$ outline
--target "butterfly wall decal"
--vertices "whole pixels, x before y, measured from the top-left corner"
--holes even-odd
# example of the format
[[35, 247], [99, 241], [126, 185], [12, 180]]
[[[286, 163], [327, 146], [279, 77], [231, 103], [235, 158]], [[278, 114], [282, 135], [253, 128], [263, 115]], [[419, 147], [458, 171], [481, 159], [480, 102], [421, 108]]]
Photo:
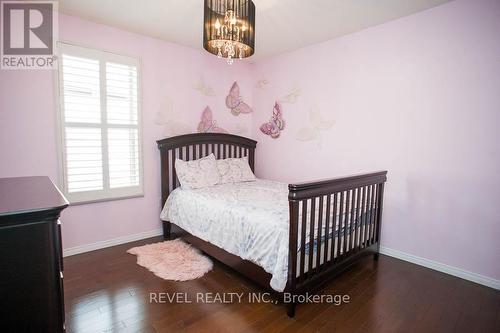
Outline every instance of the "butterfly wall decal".
[[256, 84], [256, 88], [263, 89], [264, 89], [267, 84], [269, 84], [269, 81], [266, 79], [260, 79]]
[[285, 122], [282, 116], [281, 105], [276, 101], [273, 110], [273, 114], [271, 118], [268, 122], [261, 125], [260, 128], [261, 132], [274, 138], [278, 138], [280, 136], [280, 132], [285, 128]]
[[154, 121], [155, 123], [156, 124], [161, 126], [166, 124], [169, 120], [171, 115], [173, 115], [173, 102], [171, 98], [167, 96], [163, 97]]
[[240, 123], [235, 125], [233, 130], [231, 131], [232, 133], [237, 135], [244, 136], [248, 135], [249, 130], [248, 129], [244, 124]]
[[288, 103], [292, 104], [296, 103], [297, 99], [300, 95], [300, 91], [301, 92], [299, 88], [294, 88], [290, 93], [282, 97], [282, 98], [280, 101], [283, 103]]
[[237, 82], [234, 82], [230, 90], [229, 94], [226, 98], [226, 105], [230, 110], [231, 108], [231, 113], [236, 116], [237, 116], [241, 113], [246, 114], [252, 112], [252, 111], [251, 107], [244, 102], [243, 102]]
[[173, 101], [169, 97], [165, 97], [161, 105], [160, 109], [157, 113], [154, 121], [156, 125], [163, 127], [163, 135], [167, 137], [180, 135], [185, 134], [192, 133], [192, 127], [186, 123], [182, 121], [178, 120], [180, 118], [175, 113], [173, 107]]
[[296, 134], [295, 138], [300, 141], [311, 141], [320, 139], [322, 133], [330, 130], [334, 126], [335, 122], [326, 120], [321, 113], [319, 107], [313, 107], [309, 112], [309, 124], [299, 129]]
[[204, 110], [201, 117], [201, 121], [200, 121], [198, 126], [197, 129], [199, 133], [228, 133], [225, 129], [218, 127], [216, 122], [217, 121], [213, 120], [213, 115], [211, 109], [207, 106]]
[[207, 96], [215, 96], [215, 92], [213, 88], [206, 84], [204, 78], [202, 77], [200, 77], [200, 79], [198, 83], [194, 86], [194, 89], [198, 91], [201, 94]]

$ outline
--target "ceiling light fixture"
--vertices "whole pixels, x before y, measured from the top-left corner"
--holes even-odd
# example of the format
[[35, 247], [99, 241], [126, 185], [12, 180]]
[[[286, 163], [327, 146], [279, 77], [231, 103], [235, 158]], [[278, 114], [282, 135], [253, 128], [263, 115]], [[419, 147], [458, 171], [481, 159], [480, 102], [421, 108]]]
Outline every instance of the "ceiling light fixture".
[[204, 0], [204, 23], [203, 46], [207, 51], [221, 58], [226, 58], [228, 64], [232, 64], [235, 58], [243, 59], [254, 54], [255, 34], [255, 4], [250, 0]]

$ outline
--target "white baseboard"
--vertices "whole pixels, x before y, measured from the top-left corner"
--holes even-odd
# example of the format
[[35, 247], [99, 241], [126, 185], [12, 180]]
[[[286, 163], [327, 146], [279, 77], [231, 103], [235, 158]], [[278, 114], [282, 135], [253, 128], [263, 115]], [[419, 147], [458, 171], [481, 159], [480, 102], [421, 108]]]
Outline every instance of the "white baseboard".
[[101, 241], [94, 243], [79, 246], [68, 248], [63, 250], [63, 256], [65, 257], [92, 251], [109, 247], [130, 242], [143, 239], [162, 235], [163, 233], [162, 228], [136, 234], [124, 236], [108, 240]]
[[380, 253], [389, 256], [409, 262], [422, 266], [451, 275], [467, 280], [495, 289], [500, 290], [500, 280], [498, 280], [475, 273], [471, 272], [455, 267], [440, 263], [435, 261], [420, 257], [397, 250], [381, 246], [380, 249]]
[[[467, 280], [499, 290], [500, 290], [500, 281], [495, 279], [471, 272], [462, 269], [410, 254], [397, 250], [381, 246], [380, 249], [380, 253], [389, 256], [425, 267], [451, 275]], [[80, 246], [69, 248], [63, 250], [63, 256], [65, 257], [105, 248], [130, 242], [143, 239], [162, 235], [163, 233], [162, 228], [136, 234], [121, 237]]]

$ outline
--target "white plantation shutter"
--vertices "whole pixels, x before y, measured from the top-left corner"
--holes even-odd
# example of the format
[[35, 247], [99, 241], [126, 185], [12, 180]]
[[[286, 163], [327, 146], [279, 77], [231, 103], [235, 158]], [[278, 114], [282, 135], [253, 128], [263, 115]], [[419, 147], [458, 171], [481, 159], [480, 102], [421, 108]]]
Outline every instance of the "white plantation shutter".
[[97, 128], [88, 128], [66, 127], [65, 132], [66, 142], [65, 146], [66, 150], [67, 193], [97, 190], [103, 190], [103, 165], [102, 152], [101, 129]]
[[60, 43], [59, 78], [61, 114], [61, 154], [63, 158], [64, 190], [72, 203], [112, 199], [142, 195], [142, 166], [140, 146], [141, 141], [138, 84], [139, 64], [136, 59], [96, 50]]
[[116, 128], [108, 130], [108, 138], [109, 172], [110, 176], [109, 179], [111, 188], [125, 187], [130, 186], [139, 186], [139, 156], [137, 147], [138, 139], [137, 129], [130, 129]]

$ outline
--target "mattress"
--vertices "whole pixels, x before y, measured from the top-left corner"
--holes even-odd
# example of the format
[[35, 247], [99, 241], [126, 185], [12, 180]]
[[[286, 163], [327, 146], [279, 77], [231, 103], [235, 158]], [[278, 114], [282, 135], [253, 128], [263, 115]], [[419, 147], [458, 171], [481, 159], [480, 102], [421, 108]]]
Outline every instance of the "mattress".
[[[272, 275], [270, 286], [277, 291], [283, 291], [287, 283], [288, 262], [289, 207], [288, 200], [288, 185], [283, 183], [260, 179], [249, 182], [217, 185], [200, 189], [191, 190], [175, 189], [169, 196], [160, 216], [162, 220], [169, 221], [179, 226], [193, 235], [217, 246], [228, 252], [255, 263]], [[340, 235], [341, 249], [343, 238], [349, 240], [349, 236], [352, 232], [367, 227], [355, 222], [351, 228], [347, 229], [331, 224], [327, 233], [323, 224], [321, 233], [323, 237], [314, 239], [313, 251], [317, 251], [317, 243], [320, 242], [320, 265], [323, 261], [325, 247], [327, 251], [327, 260], [331, 260], [332, 246], [334, 246], [333, 253], [337, 253], [336, 247], [337, 241], [332, 241]], [[299, 239], [298, 250], [300, 260], [300, 251], [304, 250], [307, 255], [310, 250], [308, 233], [306, 233], [306, 241], [303, 248]], [[318, 227], [316, 223], [314, 235], [318, 235]], [[308, 266], [308, 256], [305, 256], [305, 265]], [[299, 223], [299, 236], [301, 233], [301, 223]], [[306, 230], [310, 230], [308, 219]], [[296, 272], [300, 272], [300, 261]], [[316, 267], [317, 262], [313, 262], [312, 267]]]

